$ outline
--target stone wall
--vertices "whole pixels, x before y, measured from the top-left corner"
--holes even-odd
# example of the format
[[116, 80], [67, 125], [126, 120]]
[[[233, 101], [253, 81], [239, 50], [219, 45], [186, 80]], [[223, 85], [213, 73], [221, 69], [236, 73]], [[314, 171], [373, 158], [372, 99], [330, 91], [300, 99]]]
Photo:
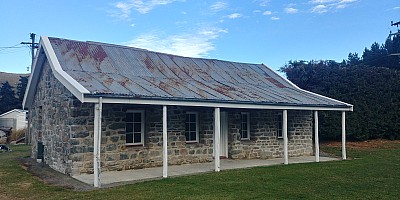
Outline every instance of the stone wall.
[[[137, 169], [151, 167], [162, 166], [162, 106], [144, 106], [132, 105], [110, 104], [103, 104], [102, 138], [101, 157], [102, 171]], [[186, 107], [169, 106], [168, 109], [168, 148], [169, 164], [173, 165], [206, 162], [212, 161], [213, 124], [213, 110], [209, 109], [203, 109], [199, 110]], [[143, 146], [125, 145], [125, 117], [127, 110], [145, 110], [145, 140]], [[199, 111], [199, 143], [186, 143], [185, 138], [185, 115], [186, 111]], [[85, 173], [89, 173], [93, 172], [92, 165], [93, 154], [90, 152], [76, 153], [72, 157], [74, 162], [73, 169], [74, 174]], [[81, 148], [87, 138], [74, 138], [72, 148]], [[88, 141], [92, 142], [91, 137]]]
[[[279, 110], [250, 110], [250, 140], [241, 140], [239, 131], [240, 127], [240, 112], [237, 111], [229, 113], [228, 122], [229, 131], [228, 144], [229, 157], [233, 159], [246, 159], [259, 158], [263, 159], [279, 157], [283, 157], [283, 138], [278, 138], [277, 135], [278, 114], [283, 112]], [[311, 111], [294, 111], [288, 110], [288, 144], [289, 156], [313, 155], [312, 127], [313, 120]]]
[[[66, 174], [71, 174], [72, 161], [69, 155], [75, 153], [75, 149], [71, 149], [71, 142], [70, 138], [81, 137], [88, 134], [91, 128], [89, 123], [94, 123], [89, 121], [88, 118], [89, 112], [86, 115], [81, 112], [82, 108], [91, 105], [85, 105], [80, 103], [54, 76], [47, 60], [44, 62], [34, 98], [33, 105], [29, 108], [31, 125], [32, 158], [36, 158], [37, 154], [37, 142], [42, 141], [45, 146], [44, 151], [44, 162], [54, 169]], [[93, 151], [92, 147], [84, 150], [87, 151]]]
[[[93, 173], [93, 154], [94, 104], [80, 103], [53, 75], [47, 60], [44, 64], [30, 113], [32, 141], [32, 158], [37, 156], [37, 142], [42, 141], [45, 146], [44, 157], [44, 162], [54, 169], [63, 173], [73, 175], [84, 173]], [[103, 171], [135, 169], [162, 166], [162, 106], [103, 104], [101, 156], [101, 166]], [[204, 162], [209, 162], [213, 160], [213, 124], [214, 108], [168, 106], [168, 161], [170, 165], [186, 164]], [[283, 111], [265, 110], [248, 110], [224, 109], [228, 114], [228, 150], [229, 158], [236, 159], [271, 158], [283, 156], [283, 139], [277, 139], [277, 113]], [[312, 147], [312, 111], [288, 111], [289, 156], [311, 155], [313, 151]], [[145, 118], [145, 140], [143, 146], [126, 146], [125, 141], [125, 116], [127, 110], [144, 110]], [[185, 143], [185, 112], [198, 111], [199, 125], [199, 142], [193, 143]], [[241, 140], [239, 132], [240, 126], [240, 115], [242, 111], [250, 112], [250, 140]]]

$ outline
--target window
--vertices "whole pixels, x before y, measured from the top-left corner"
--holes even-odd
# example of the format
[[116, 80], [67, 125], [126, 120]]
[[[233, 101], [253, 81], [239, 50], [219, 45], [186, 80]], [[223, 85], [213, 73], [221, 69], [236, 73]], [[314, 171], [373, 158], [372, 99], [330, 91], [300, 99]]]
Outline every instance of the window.
[[277, 137], [279, 138], [283, 138], [283, 129], [282, 131], [283, 125], [283, 117], [282, 113], [278, 113], [277, 118]]
[[198, 140], [198, 116], [197, 112], [187, 112], [186, 114], [185, 133], [186, 138], [186, 142], [197, 142]]
[[144, 111], [141, 111], [135, 110], [133, 111], [128, 111], [126, 114], [126, 144], [131, 145], [143, 145], [144, 143]]
[[246, 140], [250, 139], [250, 114], [246, 112], [242, 112], [241, 115], [241, 122], [240, 135], [242, 140]]

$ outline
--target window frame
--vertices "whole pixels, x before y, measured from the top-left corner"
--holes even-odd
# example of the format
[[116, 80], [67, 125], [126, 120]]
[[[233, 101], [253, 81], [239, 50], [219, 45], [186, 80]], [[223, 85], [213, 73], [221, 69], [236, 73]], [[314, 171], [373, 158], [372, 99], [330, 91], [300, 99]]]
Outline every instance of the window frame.
[[277, 120], [276, 124], [277, 128], [277, 137], [278, 139], [282, 139], [284, 138], [283, 135], [283, 115], [282, 113], [278, 113], [277, 116]]
[[[248, 112], [241, 112], [240, 117], [240, 139], [243, 140], [250, 140], [250, 113]], [[243, 137], [242, 133], [243, 129], [242, 127], [243, 123], [242, 119], [243, 115], [246, 115], [247, 117], [246, 121], [247, 125], [247, 138]]]
[[[134, 125], [132, 128], [133, 139], [133, 143], [127, 143], [126, 137], [125, 140], [125, 145], [130, 146], [144, 146], [144, 137], [145, 121], [144, 123], [145, 118], [144, 114], [145, 114], [144, 110], [127, 110], [125, 114], [130, 113], [136, 114], [134, 113], [140, 113], [141, 115], [141, 141], [140, 143], [138, 142], [135, 143], [134, 140]], [[133, 118], [133, 121], [131, 122], [127, 122], [127, 120], [125, 120], [125, 138], [127, 133], [127, 128], [128, 123], [132, 123], [132, 126], [135, 123]]]
[[[188, 115], [194, 114], [196, 118], [195, 122], [196, 128], [196, 139], [194, 140], [186, 140], [186, 143], [198, 143], [199, 141], [199, 121], [198, 112], [194, 111], [188, 111], [190, 112], [185, 112], [185, 140], [186, 138], [186, 137], [188, 130], [186, 130], [186, 124], [189, 123], [193, 123], [191, 122], [187, 122], [186, 119], [186, 115], [187, 115], [190, 114]], [[190, 133], [190, 130], [189, 131]]]

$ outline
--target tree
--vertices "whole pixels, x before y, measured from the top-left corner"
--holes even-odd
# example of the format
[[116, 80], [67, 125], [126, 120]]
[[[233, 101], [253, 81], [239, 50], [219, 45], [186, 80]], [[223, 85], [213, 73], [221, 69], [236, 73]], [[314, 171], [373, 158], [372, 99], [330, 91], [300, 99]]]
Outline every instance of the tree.
[[356, 52], [354, 53], [349, 53], [348, 58], [346, 62], [346, 64], [351, 65], [357, 65], [361, 63], [361, 59]]
[[13, 87], [6, 81], [7, 82], [3, 83], [1, 88], [0, 89], [0, 113], [3, 113], [13, 109], [20, 108], [21, 108], [21, 104], [19, 102], [18, 98], [15, 97], [15, 92], [13, 91]]
[[17, 86], [17, 91], [18, 99], [20, 103], [21, 104], [22, 104], [25, 92], [28, 82], [28, 77], [26, 76], [20, 76], [19, 82]]

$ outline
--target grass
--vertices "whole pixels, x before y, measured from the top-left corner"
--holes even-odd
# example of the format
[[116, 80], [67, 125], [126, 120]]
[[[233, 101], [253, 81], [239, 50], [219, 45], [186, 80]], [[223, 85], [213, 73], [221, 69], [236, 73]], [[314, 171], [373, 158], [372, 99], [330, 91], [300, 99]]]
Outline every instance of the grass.
[[[295, 164], [247, 169], [220, 171], [220, 173], [214, 173], [166, 179], [91, 191], [79, 192], [43, 184], [38, 178], [32, 176], [22, 168], [15, 158], [29, 156], [29, 146], [12, 146], [13, 152], [0, 153], [0, 199], [127, 199], [397, 199], [400, 195], [400, 142], [383, 144], [378, 147], [348, 148], [348, 156], [353, 160], [318, 163]], [[340, 147], [321, 146], [321, 150], [327, 152], [340, 155]]]

